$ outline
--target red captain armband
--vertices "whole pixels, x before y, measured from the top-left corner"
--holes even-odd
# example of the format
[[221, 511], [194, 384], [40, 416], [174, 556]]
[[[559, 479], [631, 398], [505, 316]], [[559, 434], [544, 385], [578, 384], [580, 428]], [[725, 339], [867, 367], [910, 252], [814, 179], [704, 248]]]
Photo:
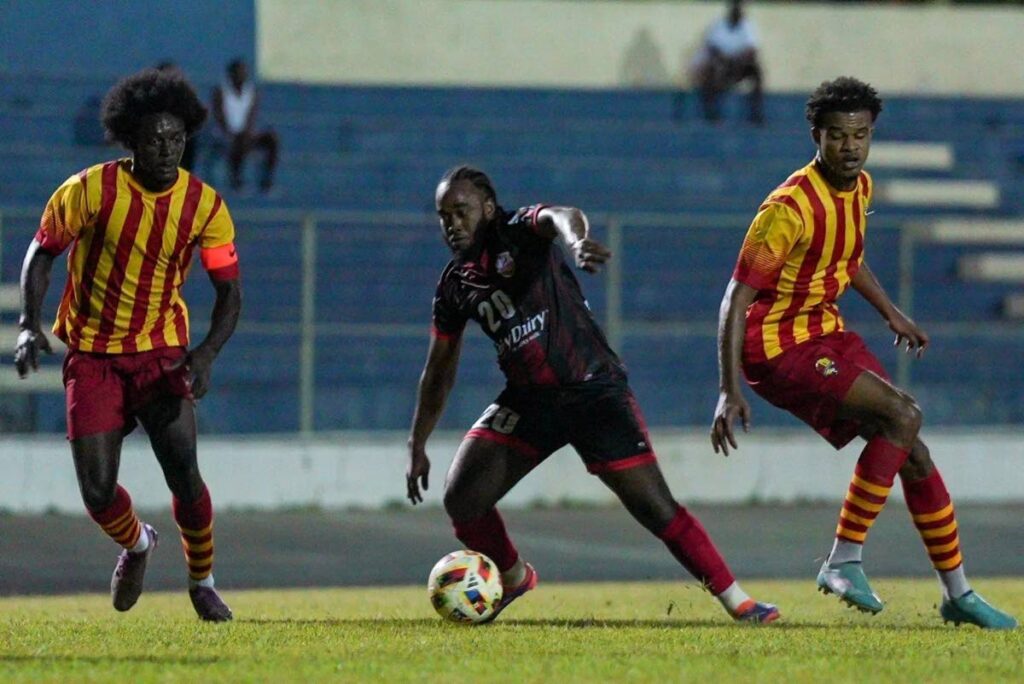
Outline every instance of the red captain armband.
[[233, 242], [225, 245], [209, 248], [201, 248], [200, 257], [203, 265], [212, 279], [221, 281], [237, 279], [240, 273], [236, 249]]

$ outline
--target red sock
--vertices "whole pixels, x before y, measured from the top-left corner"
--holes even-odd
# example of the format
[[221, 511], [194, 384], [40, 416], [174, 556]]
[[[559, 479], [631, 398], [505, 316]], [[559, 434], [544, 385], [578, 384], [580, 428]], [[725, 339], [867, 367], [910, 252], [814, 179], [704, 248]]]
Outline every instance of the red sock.
[[203, 580], [212, 573], [213, 561], [213, 515], [212, 502], [207, 488], [204, 486], [202, 493], [198, 499], [190, 503], [183, 502], [175, 496], [172, 500], [173, 516], [179, 528], [190, 578], [195, 581]]
[[935, 569], [941, 571], [953, 570], [962, 564], [955, 513], [948, 491], [937, 468], [925, 478], [910, 482], [902, 482], [908, 508], [925, 545]]
[[674, 556], [686, 569], [716, 596], [729, 587], [735, 580], [728, 567], [709, 536], [698, 519], [690, 514], [685, 507], [679, 505], [675, 517], [659, 535]]
[[452, 521], [456, 537], [469, 549], [486, 555], [493, 561], [501, 572], [507, 571], [517, 562], [519, 555], [508, 535], [502, 519], [495, 507], [479, 518], [471, 521]]
[[844, 541], [863, 544], [870, 528], [884, 506], [896, 475], [908, 456], [909, 450], [895, 445], [883, 437], [877, 436], [869, 440], [859, 458], [840, 515], [835, 537]]
[[87, 509], [91, 518], [101, 526], [105, 533], [124, 548], [130, 549], [138, 543], [142, 530], [142, 526], [133, 508], [130, 494], [122, 487], [117, 484], [114, 501], [103, 511], [95, 512]]

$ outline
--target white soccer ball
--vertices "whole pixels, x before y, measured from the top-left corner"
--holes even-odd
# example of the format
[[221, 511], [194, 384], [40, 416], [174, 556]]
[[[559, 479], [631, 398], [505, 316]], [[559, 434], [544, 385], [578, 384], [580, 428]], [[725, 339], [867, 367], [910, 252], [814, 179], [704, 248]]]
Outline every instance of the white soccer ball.
[[431, 603], [438, 614], [447, 620], [463, 623], [479, 623], [490, 618], [501, 601], [503, 590], [499, 571], [493, 561], [483, 554], [467, 550], [459, 550], [448, 554], [436, 563], [429, 575], [428, 590]]

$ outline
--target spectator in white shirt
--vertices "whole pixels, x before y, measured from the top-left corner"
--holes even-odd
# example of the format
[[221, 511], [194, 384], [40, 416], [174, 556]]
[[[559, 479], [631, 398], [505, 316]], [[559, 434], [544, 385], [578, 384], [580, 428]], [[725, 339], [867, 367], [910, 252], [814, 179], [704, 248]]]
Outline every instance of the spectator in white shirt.
[[255, 122], [259, 101], [259, 95], [254, 82], [249, 79], [246, 64], [239, 58], [228, 64], [226, 79], [214, 90], [212, 113], [226, 140], [231, 185], [236, 191], [242, 188], [242, 164], [246, 155], [255, 148], [263, 149], [265, 155], [260, 184], [261, 191], [265, 193], [270, 191], [277, 162], [278, 140], [276, 133], [270, 129], [256, 130]]
[[721, 117], [719, 100], [722, 94], [742, 82], [749, 80], [751, 84], [749, 120], [758, 125], [764, 122], [763, 107], [762, 73], [758, 58], [758, 47], [759, 39], [753, 22], [744, 16], [742, 0], [731, 0], [728, 14], [711, 25], [706, 32], [703, 44], [694, 61], [693, 70], [695, 83], [700, 92], [704, 116], [708, 121], [718, 121]]

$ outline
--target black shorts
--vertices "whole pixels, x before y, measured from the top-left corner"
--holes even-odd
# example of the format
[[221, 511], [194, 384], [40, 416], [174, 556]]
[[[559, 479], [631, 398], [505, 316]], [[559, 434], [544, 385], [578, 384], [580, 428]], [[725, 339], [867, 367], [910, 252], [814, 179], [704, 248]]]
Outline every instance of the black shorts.
[[506, 445], [538, 464], [564, 445], [571, 444], [580, 455], [589, 472], [596, 474], [630, 468], [654, 462], [655, 457], [643, 417], [633, 394], [625, 380], [613, 379], [598, 379], [575, 385], [551, 388], [541, 387], [507, 387], [485, 411], [467, 434], [466, 438], [484, 439]]

